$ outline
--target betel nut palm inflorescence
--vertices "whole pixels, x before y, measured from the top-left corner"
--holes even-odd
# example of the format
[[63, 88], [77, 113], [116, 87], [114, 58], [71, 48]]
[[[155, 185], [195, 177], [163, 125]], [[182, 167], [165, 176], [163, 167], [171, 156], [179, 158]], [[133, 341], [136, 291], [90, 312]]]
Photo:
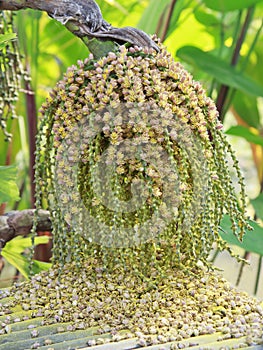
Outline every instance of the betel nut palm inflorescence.
[[[19, 92], [21, 87], [20, 84], [21, 77], [27, 79], [26, 75], [23, 69], [20, 58], [18, 47], [16, 40], [6, 40], [0, 48], [0, 125], [6, 141], [10, 141], [12, 136], [9, 130], [10, 128], [10, 120], [11, 120], [17, 117], [15, 107], [15, 103], [18, 99]], [[13, 34], [13, 14], [10, 12], [0, 12], [0, 36], [9, 35]]]
[[[36, 165], [36, 206], [39, 210], [45, 203], [51, 214], [53, 233], [53, 265], [50, 270], [32, 277], [31, 281], [15, 286], [11, 292], [10, 309], [20, 303], [23, 310], [43, 319], [42, 325], [67, 322], [66, 332], [93, 327], [101, 337], [98, 341], [91, 335], [88, 346], [137, 337], [139, 346], [175, 342], [171, 349], [181, 348], [178, 341], [205, 334], [217, 334], [218, 340], [237, 339], [234, 346], [245, 346], [262, 342], [263, 309], [256, 300], [234, 289], [212, 270], [207, 258], [216, 242], [218, 249], [232, 251], [219, 236], [220, 222], [224, 214], [228, 214], [232, 222], [232, 230], [241, 240], [248, 226], [245, 210], [244, 184], [237, 160], [223, 133], [214, 102], [206, 94], [200, 83], [193, 80], [192, 76], [171, 56], [157, 39], [147, 39], [144, 45], [137, 45], [137, 41], [122, 45], [119, 30], [116, 44], [104, 55], [92, 55], [68, 69], [62, 80], [58, 82], [41, 108], [42, 117], [37, 140]], [[112, 29], [101, 22], [106, 33]], [[232, 180], [233, 172], [236, 176], [238, 186]], [[239, 188], [239, 201], [235, 193], [235, 187]], [[135, 32], [144, 40], [146, 35]], [[228, 168], [232, 161], [232, 171]]]
[[[42, 109], [43, 117], [38, 140], [36, 182], [39, 187], [38, 193], [46, 195], [53, 218], [54, 242], [54, 261], [63, 264], [67, 261], [79, 261], [88, 256], [95, 256], [106, 264], [121, 261], [143, 269], [159, 266], [193, 266], [201, 262], [207, 265], [207, 258], [214, 243], [221, 249], [227, 248], [219, 234], [220, 222], [225, 212], [231, 217], [233, 232], [241, 238], [246, 228], [244, 185], [237, 161], [223, 133], [213, 101], [207, 97], [200, 83], [193, 80], [191, 76], [158, 42], [159, 50], [134, 46], [121, 46], [119, 50], [97, 60], [91, 55], [83, 62], [69, 68], [64, 77], [53, 90]], [[227, 162], [228, 154], [232, 160], [240, 187], [240, 203], [236, 198], [235, 189]]]

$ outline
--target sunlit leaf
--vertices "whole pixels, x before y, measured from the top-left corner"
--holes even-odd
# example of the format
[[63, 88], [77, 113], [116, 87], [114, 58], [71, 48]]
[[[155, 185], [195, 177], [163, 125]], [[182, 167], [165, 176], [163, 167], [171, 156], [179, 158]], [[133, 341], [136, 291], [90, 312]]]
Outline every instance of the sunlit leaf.
[[0, 166], [0, 203], [7, 202], [11, 200], [15, 200], [15, 201], [19, 199], [19, 191], [18, 187], [16, 183], [17, 175], [17, 168], [14, 166]]
[[143, 14], [138, 24], [138, 28], [150, 34], [154, 34], [156, 31], [160, 17], [163, 13], [166, 7], [170, 2], [170, 0], [163, 0], [161, 1], [151, 0], [147, 8]]
[[249, 219], [249, 223], [253, 230], [254, 231], [247, 231], [243, 238], [243, 242], [239, 241], [237, 237], [232, 233], [231, 226], [231, 221], [229, 216], [225, 215], [222, 220], [220, 224], [222, 231], [219, 232], [222, 239], [229, 243], [229, 244], [238, 246], [242, 248], [246, 251], [253, 252], [260, 255], [263, 255], [263, 228], [253, 221]]
[[260, 124], [260, 118], [258, 106], [257, 101], [257, 97], [253, 96], [248, 96], [247, 94], [240, 92], [236, 92], [235, 96], [233, 100], [233, 105], [235, 110], [238, 114], [240, 118], [244, 121], [250, 126], [256, 128], [258, 128]]
[[[17, 253], [21, 253], [24, 252], [25, 249], [31, 247], [32, 245], [32, 241], [31, 237], [26, 237], [18, 236], [6, 243], [5, 248], [4, 246], [3, 251], [7, 250], [10, 251]], [[42, 244], [46, 244], [49, 242], [50, 238], [47, 236], [39, 236], [34, 238], [34, 244], [37, 245]]]
[[48, 270], [51, 266], [51, 264], [34, 260], [30, 270], [29, 263], [28, 259], [20, 254], [12, 251], [5, 250], [1, 253], [4, 258], [20, 272], [24, 277], [28, 279], [30, 275], [30, 271], [34, 274], [40, 273], [40, 272], [44, 270]]
[[14, 40], [16, 38], [16, 34], [14, 33], [8, 33], [6, 34], [0, 34], [0, 49], [2, 49], [5, 45], [5, 43], [11, 40]]
[[249, 128], [239, 125], [229, 128], [225, 133], [227, 133], [226, 134], [235, 136], [239, 136], [245, 139], [249, 142], [255, 144], [263, 146], [263, 137], [262, 137], [259, 135], [254, 134]]
[[208, 8], [218, 11], [225, 12], [236, 10], [244, 9], [257, 4], [258, 3], [262, 2], [262, 0], [203, 0], [203, 1]]
[[251, 199], [250, 201], [253, 207], [258, 218], [261, 218], [259, 219], [263, 220], [263, 194], [262, 192], [259, 196], [254, 199]]
[[[32, 242], [30, 237], [23, 237], [19, 236], [6, 243], [5, 247], [2, 249], [1, 254], [4, 258], [20, 272], [24, 277], [29, 278], [30, 273], [29, 262], [28, 258], [20, 254], [27, 248], [32, 246]], [[44, 270], [48, 270], [51, 266], [51, 264], [34, 260], [31, 268], [33, 274], [39, 273]], [[35, 238], [35, 245], [44, 244], [48, 243], [50, 238], [47, 236], [40, 236]]]
[[128, 12], [118, 1], [114, 0], [103, 0], [106, 2], [117, 9], [124, 13], [126, 15], [128, 15]]
[[213, 14], [211, 13], [206, 12], [204, 9], [197, 9], [194, 13], [194, 15], [198, 22], [199, 22], [206, 26], [215, 26], [220, 24], [220, 19]]
[[211, 76], [217, 79], [220, 83], [256, 96], [263, 96], [263, 86], [254, 81], [247, 76], [242, 73], [237, 71], [235, 68], [224, 61], [208, 52], [205, 52], [198, 48], [193, 46], [184, 46], [177, 51], [177, 55], [180, 59], [184, 60], [188, 63], [195, 65]]
[[103, 15], [103, 18], [114, 26], [118, 27], [129, 26], [136, 27], [137, 24], [143, 12], [147, 6], [149, 1], [133, 0], [114, 0], [114, 2], [111, 0], [96, 0], [100, 8]]

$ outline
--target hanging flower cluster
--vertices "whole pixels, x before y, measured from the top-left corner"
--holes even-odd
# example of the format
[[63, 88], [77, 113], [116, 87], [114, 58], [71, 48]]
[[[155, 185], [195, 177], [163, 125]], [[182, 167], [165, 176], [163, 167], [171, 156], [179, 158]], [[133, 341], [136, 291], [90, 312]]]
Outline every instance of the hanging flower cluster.
[[[0, 126], [4, 134], [6, 142], [10, 140], [12, 136], [8, 130], [8, 120], [16, 117], [15, 107], [14, 105], [18, 98], [18, 94], [20, 89], [20, 82], [22, 74], [25, 78], [25, 73], [21, 64], [19, 52], [17, 43], [15, 40], [11, 41], [11, 40], [6, 42], [2, 49], [0, 49]], [[0, 11], [0, 34], [9, 34], [13, 32], [13, 19], [14, 15], [10, 12], [6, 11]]]
[[[54, 261], [63, 265], [68, 260], [81, 265], [84, 260], [92, 256], [102, 261], [109, 268], [119, 262], [133, 266], [136, 271], [148, 271], [150, 276], [152, 267], [192, 266], [202, 262], [207, 265], [207, 258], [214, 242], [221, 249], [229, 249], [221, 239], [219, 233], [220, 220], [225, 213], [231, 217], [233, 232], [241, 239], [246, 228], [244, 184], [237, 161], [221, 130], [222, 126], [218, 120], [218, 113], [212, 100], [208, 98], [200, 83], [193, 80], [191, 76], [160, 44], [160, 51], [122, 46], [119, 53], [111, 53], [96, 61], [91, 54], [84, 62], [79, 61], [77, 66], [70, 67], [64, 77], [55, 87], [42, 108], [43, 118], [38, 139], [37, 150], [36, 181], [38, 188], [37, 204], [40, 208], [42, 194], [46, 198], [53, 217], [54, 247]], [[240, 187], [240, 203], [237, 198], [226, 159], [228, 155], [233, 161], [233, 165]]]

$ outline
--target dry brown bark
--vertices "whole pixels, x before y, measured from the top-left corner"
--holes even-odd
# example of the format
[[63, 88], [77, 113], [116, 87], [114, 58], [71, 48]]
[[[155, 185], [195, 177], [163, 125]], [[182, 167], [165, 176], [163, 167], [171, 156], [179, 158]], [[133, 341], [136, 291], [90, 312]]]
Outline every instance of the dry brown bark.
[[[28, 210], [16, 211], [11, 212], [4, 215], [0, 216], [0, 251], [4, 247], [6, 243], [15, 237], [19, 235], [25, 235], [29, 234], [32, 228], [35, 214], [35, 209], [26, 209]], [[51, 221], [49, 217], [49, 211], [43, 210], [38, 210], [37, 215], [37, 224], [36, 231], [51, 231], [52, 229]]]
[[142, 31], [132, 27], [117, 28], [113, 27], [103, 19], [100, 9], [96, 2], [93, 0], [41, 0], [0, 0], [0, 10], [9, 10], [14, 11], [29, 8], [47, 12], [49, 16], [57, 20], [67, 27], [73, 34], [79, 37], [87, 44], [87, 39], [89, 40], [95, 38], [105, 41], [106, 40], [114, 41], [118, 43], [123, 43], [128, 42], [134, 45], [152, 47], [158, 50], [157, 46], [151, 38], [147, 34]]

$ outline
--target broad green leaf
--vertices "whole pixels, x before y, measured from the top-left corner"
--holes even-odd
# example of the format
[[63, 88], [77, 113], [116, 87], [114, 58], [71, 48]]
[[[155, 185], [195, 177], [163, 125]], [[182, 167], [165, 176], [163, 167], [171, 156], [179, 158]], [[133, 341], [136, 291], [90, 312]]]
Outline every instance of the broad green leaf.
[[[188, 8], [183, 11], [178, 23], [176, 24], [176, 28], [172, 33], [169, 28], [169, 35], [165, 42], [165, 44], [170, 52], [172, 52], [175, 54], [178, 49], [187, 45], [199, 46], [203, 50], [208, 51], [214, 48], [215, 40], [214, 36], [210, 34], [207, 30], [204, 30], [204, 26], [199, 22], [196, 19], [193, 15], [193, 9]], [[170, 27], [172, 28], [172, 24]], [[191, 30], [188, 29], [191, 28]]]
[[263, 194], [262, 192], [259, 196], [254, 199], [251, 199], [250, 201], [256, 213], [257, 217], [261, 219], [262, 221], [263, 219]]
[[194, 15], [198, 22], [199, 22], [206, 26], [216, 26], [220, 25], [220, 20], [217, 16], [212, 13], [209, 13], [207, 12], [203, 9], [197, 9], [194, 13]]
[[52, 265], [53, 264], [37, 260], [33, 260], [33, 264], [32, 269], [33, 274], [37, 274], [41, 272], [42, 271], [46, 271], [50, 269]]
[[14, 33], [9, 33], [7, 34], [0, 34], [0, 49], [2, 49], [7, 41], [14, 40], [16, 38], [16, 34]]
[[[16, 253], [20, 253], [24, 252], [25, 249], [30, 247], [32, 246], [32, 242], [31, 237], [26, 237], [18, 236], [6, 243], [5, 248], [4, 246], [3, 251], [7, 250]], [[37, 245], [42, 244], [46, 244], [49, 242], [50, 238], [47, 236], [39, 236], [34, 238], [34, 244]]]
[[144, 10], [148, 5], [148, 1], [132, 0], [126, 1], [128, 0], [96, 0], [100, 8], [103, 15], [103, 18], [114, 26], [119, 27], [128, 26], [126, 25], [135, 27], [136, 26], [141, 15]]
[[110, 5], [114, 7], [122, 12], [126, 15], [128, 15], [128, 12], [125, 7], [122, 6], [118, 1], [114, 0], [103, 0], [106, 2]]
[[208, 8], [218, 11], [225, 12], [243, 9], [250, 7], [257, 4], [258, 3], [262, 2], [262, 0], [203, 0], [203, 1]]
[[255, 144], [263, 146], [263, 137], [262, 137], [259, 135], [254, 134], [250, 129], [240, 125], [236, 126], [234, 126], [229, 128], [225, 133], [229, 135], [239, 136], [245, 139], [249, 142]]
[[[18, 253], [14, 252], [13, 251], [3, 250], [1, 254], [4, 258], [18, 270], [24, 277], [28, 279], [30, 275], [30, 273], [29, 262], [27, 258]], [[39, 273], [44, 270], [48, 270], [51, 266], [51, 264], [49, 263], [39, 262], [41, 261], [34, 260], [32, 266], [32, 273], [35, 274]]]
[[250, 126], [256, 128], [260, 127], [260, 118], [258, 106], [257, 101], [257, 97], [253, 96], [249, 96], [239, 91], [237, 91], [233, 100], [233, 105], [235, 110], [242, 119], [244, 121]]
[[140, 29], [150, 34], [154, 34], [156, 31], [160, 17], [163, 13], [166, 7], [170, 2], [170, 0], [163, 0], [161, 1], [151, 0], [148, 7], [147, 8], [144, 12], [137, 26]]
[[232, 232], [231, 227], [231, 221], [229, 217], [230, 216], [225, 215], [222, 220], [220, 224], [220, 228], [221, 227], [223, 231], [220, 230], [220, 234], [221, 238], [230, 244], [238, 246], [242, 248], [246, 251], [253, 252], [262, 256], [263, 254], [263, 228], [257, 224], [257, 223], [251, 220], [249, 220], [249, 224], [253, 229], [253, 231], [247, 231], [243, 238], [243, 240], [241, 243], [238, 239]]
[[17, 173], [17, 168], [14, 166], [0, 166], [0, 203], [7, 202], [11, 200], [17, 201], [20, 197], [19, 196], [19, 191], [18, 187], [16, 183]]
[[221, 59], [215, 56], [208, 52], [205, 52], [200, 49], [196, 47], [190, 46], [184, 46], [177, 51], [177, 56], [181, 59], [193, 65], [196, 65], [197, 67], [216, 79], [223, 84], [252, 95], [259, 96], [263, 96], [263, 87], [259, 84], [243, 74], [244, 73], [239, 72], [233, 67], [225, 62]]
[[[29, 262], [27, 258], [21, 254], [27, 248], [32, 246], [32, 242], [30, 237], [24, 237], [18, 236], [13, 239], [7, 243], [3, 249], [2, 248], [1, 254], [9, 263], [19, 270], [24, 277], [29, 278], [30, 272], [29, 266]], [[39, 273], [44, 270], [48, 270], [52, 264], [34, 260], [32, 266], [32, 270], [33, 274]], [[35, 245], [44, 244], [48, 243], [50, 238], [47, 236], [40, 236], [35, 238]]]

